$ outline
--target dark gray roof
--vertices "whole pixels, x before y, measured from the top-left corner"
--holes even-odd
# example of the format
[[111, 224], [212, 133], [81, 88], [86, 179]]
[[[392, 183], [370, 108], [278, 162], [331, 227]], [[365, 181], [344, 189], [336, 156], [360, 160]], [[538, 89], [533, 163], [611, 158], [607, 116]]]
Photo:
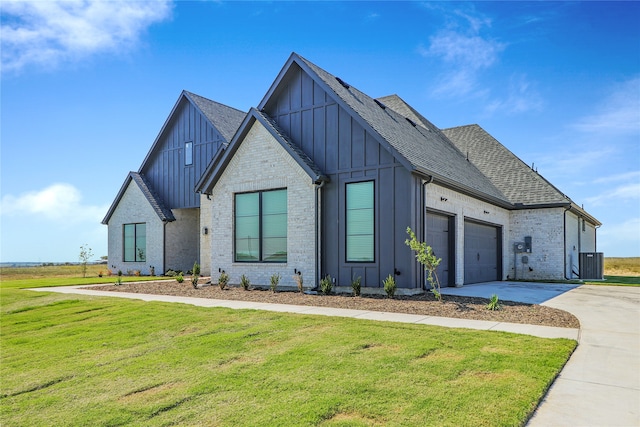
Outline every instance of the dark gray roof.
[[466, 160], [464, 155], [448, 139], [441, 131], [420, 116], [419, 121], [409, 120], [390, 106], [384, 108], [372, 98], [348, 84], [344, 84], [331, 74], [305, 59], [293, 54], [293, 61], [299, 59], [304, 66], [322, 80], [336, 96], [365, 121], [365, 123], [389, 145], [389, 149], [402, 164], [416, 172], [433, 177], [435, 181], [461, 191], [485, 198], [505, 206], [511, 205], [505, 195], [485, 176], [472, 164]]
[[105, 217], [101, 223], [107, 225], [112, 215], [119, 203], [131, 181], [135, 182], [142, 192], [147, 200], [162, 222], [168, 222], [175, 221], [175, 218], [171, 210], [167, 208], [157, 194], [153, 190], [147, 182], [143, 175], [136, 172], [130, 172], [124, 182]]
[[436, 131], [439, 129], [396, 94], [383, 97], [377, 98], [375, 99], [403, 116], [408, 118], [420, 125], [432, 131]]
[[527, 205], [570, 203], [570, 199], [525, 163], [478, 125], [474, 124], [442, 130], [461, 152], [468, 153], [469, 160], [485, 175], [492, 181], [494, 185], [506, 195], [513, 204], [520, 203]]
[[247, 113], [214, 101], [188, 91], [184, 91], [185, 94], [193, 103], [207, 118], [212, 124], [221, 134], [226, 141], [230, 141], [246, 115]]

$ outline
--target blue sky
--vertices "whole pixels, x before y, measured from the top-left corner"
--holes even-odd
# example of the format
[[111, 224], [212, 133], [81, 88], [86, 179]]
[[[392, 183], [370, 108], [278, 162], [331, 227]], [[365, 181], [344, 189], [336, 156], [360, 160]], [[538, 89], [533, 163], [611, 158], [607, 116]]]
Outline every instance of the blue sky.
[[0, 261], [77, 262], [80, 245], [89, 244], [96, 258], [107, 253], [107, 228], [99, 224], [129, 171], [137, 170], [183, 89], [246, 111], [260, 101], [293, 50], [375, 98], [396, 93], [440, 128], [477, 123], [604, 224], [598, 231], [598, 250], [609, 256], [640, 256], [640, 26], [640, 2], [253, 2], [101, 2], [86, 0], [67, 2], [1, 2], [1, 144]]

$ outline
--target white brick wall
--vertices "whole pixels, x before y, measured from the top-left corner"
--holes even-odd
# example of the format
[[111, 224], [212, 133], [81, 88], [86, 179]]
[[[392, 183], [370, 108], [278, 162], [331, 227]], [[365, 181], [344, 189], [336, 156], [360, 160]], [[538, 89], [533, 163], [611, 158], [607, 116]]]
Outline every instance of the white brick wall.
[[[125, 275], [128, 270], [138, 270], [144, 275], [150, 274], [150, 266], [154, 266], [156, 275], [164, 273], [163, 256], [163, 224], [140, 189], [134, 181], [130, 181], [125, 193], [113, 213], [108, 224], [108, 267], [114, 274], [120, 269]], [[123, 224], [146, 223], [146, 262], [123, 262]]]
[[[456, 235], [455, 250], [456, 256], [455, 263], [456, 267], [455, 276], [455, 286], [462, 286], [464, 279], [464, 218], [472, 219], [496, 225], [501, 225], [503, 229], [503, 248], [507, 247], [509, 235], [509, 211], [507, 210], [435, 184], [430, 184], [425, 187], [427, 208], [455, 216], [455, 231]], [[507, 255], [503, 249], [503, 268], [502, 277], [506, 278]]]
[[[212, 192], [210, 201], [205, 196], [201, 200], [201, 215], [203, 224], [210, 224], [210, 245], [202, 250], [202, 259], [210, 251], [210, 264], [203, 263], [211, 272], [213, 282], [216, 282], [219, 268], [230, 274], [230, 283], [238, 284], [243, 273], [256, 285], [268, 286], [271, 275], [277, 273], [281, 274], [280, 286], [296, 286], [293, 279], [294, 269], [302, 271], [306, 286], [313, 287], [316, 275], [315, 268], [315, 191], [311, 179], [286, 151], [260, 123], [256, 121], [220, 178]], [[288, 259], [287, 263], [233, 263], [233, 202], [235, 193], [273, 189], [287, 187], [288, 207], [287, 241]], [[207, 244], [207, 236], [202, 236], [203, 244]]]
[[167, 269], [187, 271], [191, 270], [195, 261], [199, 261], [199, 244], [200, 233], [199, 226], [200, 216], [198, 207], [188, 209], [172, 209], [176, 221], [167, 223], [165, 233], [166, 244], [165, 247], [166, 252], [165, 259]]
[[[209, 276], [212, 274], [211, 263], [212, 251], [211, 242], [212, 224], [213, 226], [212, 213], [212, 202], [208, 199], [206, 195], [200, 195], [200, 229], [201, 227], [199, 243], [200, 241], [200, 258], [201, 274], [204, 276]], [[203, 234], [203, 230], [206, 226], [207, 230], [207, 235]]]
[[[505, 247], [505, 251], [509, 256], [509, 277], [526, 280], [564, 280], [564, 240], [565, 236], [564, 221], [564, 208], [546, 208], [544, 209], [530, 209], [511, 211], [511, 230], [509, 245]], [[525, 236], [532, 236], [532, 253], [526, 253], [514, 254], [514, 242], [524, 242]], [[528, 258], [528, 263], [524, 264], [522, 260], [523, 255]], [[567, 241], [567, 247], [571, 248], [571, 243]]]

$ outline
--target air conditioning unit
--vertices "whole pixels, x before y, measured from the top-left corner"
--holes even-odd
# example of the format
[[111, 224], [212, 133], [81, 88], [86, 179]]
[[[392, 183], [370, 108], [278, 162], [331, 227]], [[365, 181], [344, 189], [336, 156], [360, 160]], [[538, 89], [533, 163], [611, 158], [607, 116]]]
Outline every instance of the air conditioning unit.
[[600, 280], [604, 279], [604, 254], [596, 252], [581, 252], [579, 255], [579, 275], [581, 280]]

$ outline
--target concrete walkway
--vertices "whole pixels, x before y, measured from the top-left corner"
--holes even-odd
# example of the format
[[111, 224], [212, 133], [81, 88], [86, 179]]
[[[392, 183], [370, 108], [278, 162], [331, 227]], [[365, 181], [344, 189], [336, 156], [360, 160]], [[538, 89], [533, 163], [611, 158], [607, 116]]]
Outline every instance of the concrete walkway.
[[206, 307], [224, 307], [238, 309], [255, 309], [304, 314], [351, 317], [364, 319], [401, 322], [486, 330], [495, 330], [526, 334], [549, 338], [567, 338], [579, 340], [579, 345], [529, 422], [527, 426], [640, 426], [640, 287], [589, 286], [495, 282], [490, 283], [443, 289], [443, 294], [489, 297], [495, 293], [500, 299], [541, 304], [571, 312], [581, 321], [581, 330], [573, 329], [427, 316], [319, 307], [282, 305], [251, 302], [113, 292], [83, 289], [78, 286], [31, 289], [37, 291], [129, 298], [150, 301], [178, 302]]

